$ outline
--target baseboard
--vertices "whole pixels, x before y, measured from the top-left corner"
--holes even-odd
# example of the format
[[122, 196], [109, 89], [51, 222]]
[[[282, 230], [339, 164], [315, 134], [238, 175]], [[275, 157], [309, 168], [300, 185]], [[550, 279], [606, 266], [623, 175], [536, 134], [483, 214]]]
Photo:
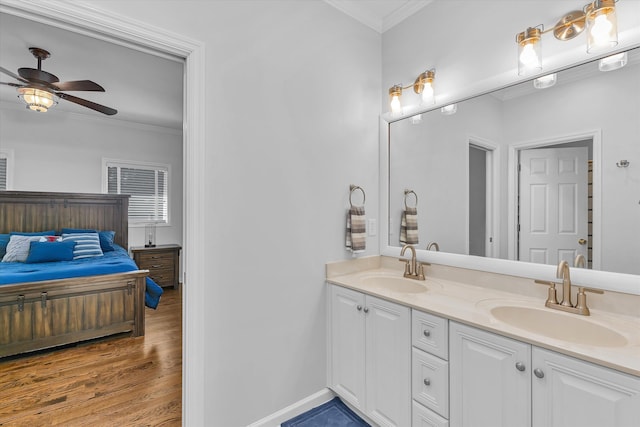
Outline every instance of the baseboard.
[[272, 414], [249, 425], [248, 427], [279, 427], [281, 423], [290, 419], [307, 411], [331, 400], [336, 396], [334, 392], [327, 388], [321, 390], [291, 405]]

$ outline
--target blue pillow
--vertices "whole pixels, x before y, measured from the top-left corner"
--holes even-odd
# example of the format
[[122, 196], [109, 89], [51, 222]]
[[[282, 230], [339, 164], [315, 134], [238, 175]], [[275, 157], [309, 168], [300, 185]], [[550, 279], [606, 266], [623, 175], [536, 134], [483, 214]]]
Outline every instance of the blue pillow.
[[56, 235], [56, 234], [55, 230], [47, 230], [49, 231], [35, 232], [13, 232], [15, 231], [10, 232], [10, 235], [34, 236], [45, 236]]
[[115, 231], [100, 231], [99, 233], [100, 245], [103, 252], [115, 251], [114, 241], [115, 235]]
[[30, 249], [29, 254], [25, 262], [28, 263], [54, 262], [61, 261], [72, 261], [74, 254], [74, 247], [76, 246], [76, 242], [72, 241], [52, 242], [37, 242], [35, 241], [30, 243]]
[[8, 244], [10, 239], [10, 235], [8, 234], [0, 234], [0, 258], [1, 260], [4, 256], [6, 252], [6, 248]]
[[103, 253], [100, 247], [100, 243], [98, 233], [72, 233], [70, 234], [62, 234], [62, 241], [72, 241], [76, 243], [73, 253], [73, 260], [84, 258], [98, 256], [103, 256]]
[[114, 243], [115, 231], [99, 231], [92, 229], [62, 228], [62, 234], [71, 234], [90, 233], [94, 233], [98, 232], [99, 236], [101, 249], [104, 252], [115, 251]]

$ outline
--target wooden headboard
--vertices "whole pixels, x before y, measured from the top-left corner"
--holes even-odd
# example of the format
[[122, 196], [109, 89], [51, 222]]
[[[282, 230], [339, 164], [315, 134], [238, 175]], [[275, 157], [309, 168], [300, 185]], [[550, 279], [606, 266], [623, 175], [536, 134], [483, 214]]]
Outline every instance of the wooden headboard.
[[29, 232], [35, 232], [53, 229], [59, 233], [62, 228], [83, 228], [104, 231], [110, 230], [115, 231], [115, 243], [128, 250], [128, 213], [129, 195], [74, 193], [42, 192], [20, 191], [0, 191], [0, 234], [14, 231]]

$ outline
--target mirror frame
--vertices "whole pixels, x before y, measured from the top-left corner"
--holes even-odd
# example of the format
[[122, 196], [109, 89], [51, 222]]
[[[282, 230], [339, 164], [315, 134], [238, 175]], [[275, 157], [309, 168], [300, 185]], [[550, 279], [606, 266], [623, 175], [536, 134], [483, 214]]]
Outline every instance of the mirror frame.
[[[556, 276], [557, 267], [553, 265], [546, 265], [508, 259], [490, 258], [477, 256], [431, 251], [416, 248], [417, 257], [420, 261], [448, 266], [540, 280], [557, 281]], [[389, 246], [389, 177], [390, 161], [389, 150], [390, 136], [389, 127], [391, 123], [408, 118], [414, 115], [440, 109], [445, 103], [439, 102], [427, 110], [409, 109], [405, 110], [401, 116], [392, 116], [388, 113], [381, 115], [380, 120], [379, 163], [380, 194], [379, 199], [380, 204], [379, 213], [379, 235], [380, 255], [400, 258], [401, 247]], [[576, 268], [571, 268], [572, 281], [577, 284], [604, 290], [640, 295], [640, 275]], [[501, 89], [532, 80], [540, 75], [534, 75], [520, 80], [515, 79], [500, 86], [479, 93], [471, 94], [456, 101], [447, 101], [446, 104], [459, 103]], [[574, 64], [568, 64], [556, 70], [544, 71], [541, 75], [561, 71], [568, 68], [597, 60], [603, 57], [640, 47], [640, 44], [635, 44]]]

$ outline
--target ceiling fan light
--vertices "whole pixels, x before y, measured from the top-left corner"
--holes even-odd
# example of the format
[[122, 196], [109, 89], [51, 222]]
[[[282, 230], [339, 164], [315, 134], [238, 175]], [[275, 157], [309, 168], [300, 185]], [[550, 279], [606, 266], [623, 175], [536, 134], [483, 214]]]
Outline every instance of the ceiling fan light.
[[26, 87], [21, 87], [17, 89], [19, 94], [18, 97], [26, 104], [26, 108], [38, 112], [46, 112], [50, 108], [54, 106], [58, 103], [58, 97], [52, 93], [41, 89]]

